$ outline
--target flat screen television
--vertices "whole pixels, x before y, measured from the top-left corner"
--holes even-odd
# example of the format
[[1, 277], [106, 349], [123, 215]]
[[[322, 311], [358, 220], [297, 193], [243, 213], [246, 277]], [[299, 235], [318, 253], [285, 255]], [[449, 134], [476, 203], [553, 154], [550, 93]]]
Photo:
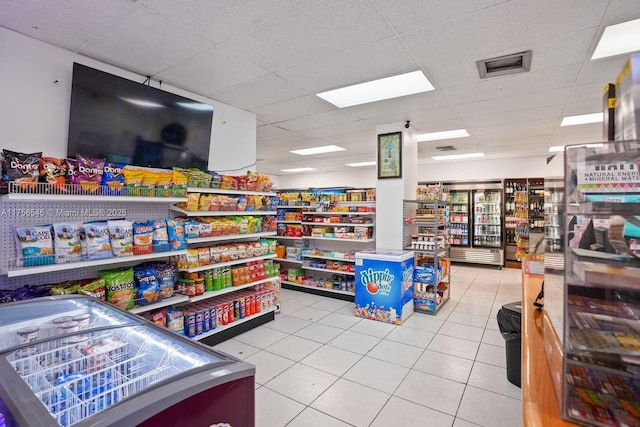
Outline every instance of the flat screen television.
[[213, 117], [213, 106], [177, 95], [76, 63], [74, 62], [71, 99], [67, 156], [73, 158], [78, 154], [89, 157], [106, 158], [111, 161], [149, 167], [170, 168], [174, 166], [207, 169]]

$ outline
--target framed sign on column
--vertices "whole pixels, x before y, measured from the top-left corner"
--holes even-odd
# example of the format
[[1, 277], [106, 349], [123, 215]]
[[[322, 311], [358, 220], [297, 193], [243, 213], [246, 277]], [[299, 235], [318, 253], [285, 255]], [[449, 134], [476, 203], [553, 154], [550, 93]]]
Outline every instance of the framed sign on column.
[[378, 175], [378, 179], [397, 178], [402, 178], [402, 132], [393, 132], [395, 133], [379, 134], [378, 136], [377, 155]]

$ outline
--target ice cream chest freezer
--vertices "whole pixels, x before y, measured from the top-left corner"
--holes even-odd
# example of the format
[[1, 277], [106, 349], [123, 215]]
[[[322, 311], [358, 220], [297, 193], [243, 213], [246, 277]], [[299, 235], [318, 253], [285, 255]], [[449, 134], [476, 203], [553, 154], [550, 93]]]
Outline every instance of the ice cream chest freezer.
[[255, 367], [98, 300], [87, 296], [72, 295], [40, 298], [0, 305], [0, 410], [8, 427], [73, 426], [189, 426], [208, 427], [212, 425], [254, 426]]
[[372, 319], [394, 324], [400, 324], [410, 316], [414, 310], [413, 300], [414, 292], [413, 277], [414, 251], [375, 249], [368, 249], [355, 253], [355, 312], [356, 316]]

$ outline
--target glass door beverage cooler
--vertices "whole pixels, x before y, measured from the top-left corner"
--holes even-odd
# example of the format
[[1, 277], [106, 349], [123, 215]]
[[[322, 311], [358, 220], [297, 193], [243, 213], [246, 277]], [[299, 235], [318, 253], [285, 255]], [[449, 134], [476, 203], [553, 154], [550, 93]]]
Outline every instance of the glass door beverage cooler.
[[481, 248], [502, 248], [501, 197], [502, 190], [486, 190], [473, 190], [473, 197], [474, 212], [473, 221], [473, 246]]
[[470, 205], [470, 192], [465, 190], [452, 190], [450, 193], [450, 226], [451, 246], [468, 247], [470, 244], [469, 233]]
[[91, 426], [204, 426], [218, 425], [251, 426], [255, 425], [254, 392], [255, 367], [91, 297], [75, 295], [40, 298], [0, 305], [0, 409], [5, 425], [10, 427]]

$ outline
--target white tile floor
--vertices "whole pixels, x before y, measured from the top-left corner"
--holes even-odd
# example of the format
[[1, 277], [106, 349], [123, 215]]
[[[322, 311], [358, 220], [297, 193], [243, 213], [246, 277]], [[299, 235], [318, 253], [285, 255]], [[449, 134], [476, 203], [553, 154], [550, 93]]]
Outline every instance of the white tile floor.
[[399, 327], [353, 316], [353, 303], [287, 290], [281, 291], [282, 311], [273, 321], [220, 344], [216, 348], [256, 365], [256, 423], [257, 427], [422, 426], [436, 427], [503, 426], [516, 427], [522, 425], [521, 390], [506, 380], [504, 341], [498, 330], [495, 313], [503, 304], [521, 299], [521, 270], [460, 266], [452, 266], [452, 298], [436, 316], [415, 313]]

